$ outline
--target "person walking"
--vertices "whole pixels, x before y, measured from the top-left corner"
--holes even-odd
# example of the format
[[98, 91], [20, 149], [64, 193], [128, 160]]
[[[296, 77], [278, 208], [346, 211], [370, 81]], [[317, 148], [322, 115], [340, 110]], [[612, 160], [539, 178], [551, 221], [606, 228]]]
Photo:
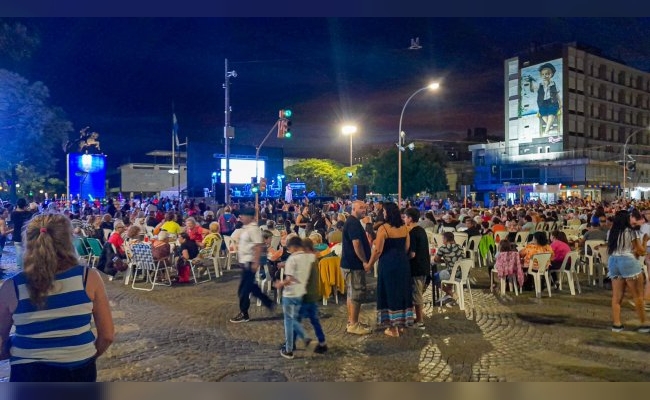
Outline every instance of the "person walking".
[[[319, 344], [314, 348], [314, 353], [322, 354], [328, 351], [325, 335], [319, 318], [318, 303], [320, 298], [319, 289], [319, 275], [318, 260], [315, 258], [310, 267], [310, 273], [306, 288], [306, 292], [303, 297], [298, 320], [299, 322], [304, 318], [308, 318], [313, 328]], [[317, 257], [318, 252], [314, 246], [314, 242], [309, 238], [303, 238], [303, 247], [305, 252], [313, 254]]]
[[[96, 382], [96, 359], [106, 351], [114, 340], [114, 328], [109, 303], [103, 282], [97, 270], [80, 265], [73, 241], [71, 220], [62, 214], [49, 213], [36, 216], [29, 221], [23, 235], [25, 245], [24, 270], [0, 286], [0, 360], [9, 358], [11, 367], [10, 382]], [[12, 324], [15, 328], [15, 334], [10, 336]], [[93, 332], [93, 324], [96, 330], [96, 336]]]
[[341, 266], [346, 283], [347, 305], [348, 319], [346, 331], [349, 333], [362, 335], [371, 333], [371, 329], [367, 326], [363, 325], [359, 322], [360, 304], [366, 290], [366, 273], [370, 270], [371, 266], [368, 262], [371, 252], [364, 228], [361, 224], [360, 220], [365, 216], [367, 206], [363, 201], [357, 200], [353, 202], [351, 211], [349, 216], [344, 223], [342, 235], [342, 247]]
[[630, 291], [634, 300], [635, 308], [641, 324], [637, 331], [644, 333], [650, 332], [650, 326], [646, 325], [646, 315], [643, 300], [643, 273], [641, 263], [637, 258], [645, 254], [645, 249], [636, 235], [630, 223], [630, 216], [627, 210], [620, 210], [615, 215], [613, 223], [608, 236], [607, 245], [609, 257], [608, 262], [608, 275], [612, 283], [612, 332], [620, 332], [625, 330], [621, 320], [621, 305], [626, 289]]
[[22, 230], [26, 223], [32, 217], [32, 213], [27, 208], [27, 201], [23, 198], [17, 199], [17, 201], [15, 210], [11, 212], [10, 218], [12, 225], [12, 238], [15, 250], [16, 262], [18, 269], [23, 269], [23, 258], [24, 248], [22, 240]]
[[262, 266], [260, 262], [264, 249], [264, 244], [261, 230], [254, 221], [255, 211], [253, 208], [245, 208], [240, 213], [239, 218], [244, 225], [243, 230], [239, 238], [238, 249], [238, 260], [242, 269], [241, 278], [238, 290], [240, 312], [234, 317], [228, 320], [233, 323], [249, 322], [250, 295], [257, 297], [268, 310], [273, 311], [275, 304], [272, 299], [267, 296], [255, 282], [255, 275], [258, 269]]

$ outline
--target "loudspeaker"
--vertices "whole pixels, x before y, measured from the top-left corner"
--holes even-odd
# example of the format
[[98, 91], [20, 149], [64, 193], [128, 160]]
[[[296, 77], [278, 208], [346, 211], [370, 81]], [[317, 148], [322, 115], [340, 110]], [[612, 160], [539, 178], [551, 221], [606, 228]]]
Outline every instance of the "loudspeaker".
[[367, 191], [367, 186], [365, 185], [354, 185], [353, 190], [353, 197], [359, 200], [365, 200], [366, 195]]
[[219, 204], [224, 204], [225, 202], [225, 184], [218, 182], [215, 185], [214, 193], [213, 193], [215, 201]]

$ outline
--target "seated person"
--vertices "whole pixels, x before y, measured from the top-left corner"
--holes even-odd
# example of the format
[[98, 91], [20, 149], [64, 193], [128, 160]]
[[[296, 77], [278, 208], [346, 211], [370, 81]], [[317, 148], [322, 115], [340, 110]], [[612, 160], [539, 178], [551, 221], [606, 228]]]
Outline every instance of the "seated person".
[[338, 220], [335, 224], [335, 229], [331, 232], [328, 234], [328, 238], [327, 239], [330, 245], [332, 245], [343, 242], [342, 241], [342, 233], [344, 225], [344, 221]]
[[157, 225], [154, 229], [154, 234], [158, 234], [161, 231], [166, 231], [175, 237], [182, 231], [181, 227], [175, 220], [176, 216], [174, 212], [169, 212], [165, 214], [164, 220]]
[[198, 245], [192, 240], [186, 232], [182, 232], [178, 238], [180, 246], [178, 251], [179, 255], [177, 263], [177, 272], [178, 274], [177, 283], [190, 283], [191, 268], [188, 261], [195, 259], [199, 253]]
[[212, 221], [209, 226], [208, 233], [199, 244], [198, 242], [199, 247], [203, 249], [207, 249], [211, 248], [215, 241], [222, 240], [222, 237], [220, 233], [220, 227], [218, 222]]
[[151, 241], [152, 251], [152, 255], [155, 261], [167, 260], [171, 254], [171, 246], [168, 240], [168, 234], [166, 231], [162, 231]]
[[[453, 232], [444, 232], [442, 235], [442, 240], [443, 244], [437, 250], [434, 259], [435, 271], [444, 262], [444, 268], [433, 274], [433, 279], [435, 286], [441, 287], [441, 280], [449, 280], [451, 277], [451, 272], [455, 263], [457, 261], [466, 257], [466, 252], [461, 246], [456, 243]], [[452, 298], [457, 300], [457, 294], [452, 292], [453, 286], [449, 285], [443, 285], [441, 288], [445, 295], [440, 301], [442, 302]], [[461, 272], [458, 268], [455, 279], [459, 279], [461, 276]]]

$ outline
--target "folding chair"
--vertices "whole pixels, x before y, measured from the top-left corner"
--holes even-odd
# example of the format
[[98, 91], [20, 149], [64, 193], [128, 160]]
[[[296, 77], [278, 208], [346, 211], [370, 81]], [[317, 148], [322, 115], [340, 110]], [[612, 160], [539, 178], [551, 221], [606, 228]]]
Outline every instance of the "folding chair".
[[90, 257], [91, 267], [94, 268], [102, 255], [102, 245], [99, 239], [91, 237], [86, 238], [86, 242], [88, 245], [90, 250], [90, 254], [91, 258]]
[[[150, 245], [143, 243], [137, 243], [132, 246], [133, 255], [132, 256], [133, 265], [132, 278], [132, 288], [138, 290], [151, 291], [157, 285], [171, 286], [171, 278], [168, 269], [164, 268], [163, 280], [165, 278], [167, 279], [162, 282], [157, 282], [158, 273], [160, 268], [160, 261], [158, 262], [154, 261]], [[142, 274], [143, 283], [138, 283], [138, 273]]]
[[82, 238], [77, 237], [73, 239], [73, 243], [76, 251], [78, 255], [81, 260], [86, 262], [86, 264], [90, 265], [91, 263], [91, 255]]

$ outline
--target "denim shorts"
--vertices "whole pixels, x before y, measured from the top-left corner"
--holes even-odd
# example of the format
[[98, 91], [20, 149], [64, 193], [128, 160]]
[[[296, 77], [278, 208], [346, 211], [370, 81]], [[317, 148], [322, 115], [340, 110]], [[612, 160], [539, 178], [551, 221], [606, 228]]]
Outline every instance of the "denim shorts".
[[634, 278], [643, 272], [640, 262], [632, 256], [618, 256], [610, 255], [608, 262], [608, 276], [610, 279], [621, 278], [625, 279], [630, 278]]

